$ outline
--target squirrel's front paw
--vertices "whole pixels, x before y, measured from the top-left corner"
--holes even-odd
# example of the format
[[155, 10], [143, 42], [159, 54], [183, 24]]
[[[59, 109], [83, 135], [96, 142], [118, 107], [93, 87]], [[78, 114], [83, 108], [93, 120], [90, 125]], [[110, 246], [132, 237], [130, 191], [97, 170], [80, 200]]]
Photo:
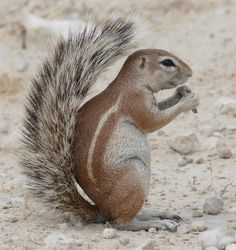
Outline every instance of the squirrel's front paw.
[[199, 96], [196, 94], [191, 92], [191, 93], [186, 96], [183, 97], [180, 102], [182, 107], [181, 106], [182, 110], [182, 111], [195, 110], [196, 110], [196, 109], [199, 104], [200, 100], [199, 101]]
[[181, 86], [176, 89], [176, 93], [181, 95], [182, 97], [186, 97], [188, 95], [192, 92], [190, 88], [188, 86], [184, 85], [182, 86]]

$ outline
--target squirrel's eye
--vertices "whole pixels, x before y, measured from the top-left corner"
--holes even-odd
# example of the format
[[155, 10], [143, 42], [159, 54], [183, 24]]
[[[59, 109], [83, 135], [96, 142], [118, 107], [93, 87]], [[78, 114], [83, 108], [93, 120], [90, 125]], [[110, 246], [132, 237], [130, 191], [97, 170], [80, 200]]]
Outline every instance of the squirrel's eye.
[[169, 67], [174, 66], [172, 67], [176, 67], [176, 66], [173, 61], [169, 59], [166, 59], [160, 62], [160, 63], [165, 66]]

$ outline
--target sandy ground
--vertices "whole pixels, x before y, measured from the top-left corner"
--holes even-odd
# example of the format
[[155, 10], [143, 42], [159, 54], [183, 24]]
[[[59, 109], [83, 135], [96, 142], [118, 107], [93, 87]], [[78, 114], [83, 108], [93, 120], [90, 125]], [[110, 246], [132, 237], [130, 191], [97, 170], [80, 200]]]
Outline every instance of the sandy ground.
[[[21, 170], [14, 155], [19, 146], [17, 142], [18, 132], [21, 121], [25, 88], [28, 84], [36, 65], [43, 53], [49, 39], [48, 33], [43, 30], [30, 27], [28, 19], [30, 13], [52, 21], [56, 19], [76, 20], [84, 17], [84, 10], [94, 10], [97, 14], [108, 13], [114, 9], [122, 11], [129, 8], [139, 10], [142, 15], [138, 23], [145, 22], [151, 31], [142, 46], [166, 49], [172, 52], [190, 64], [195, 73], [188, 83], [200, 95], [201, 103], [198, 109], [198, 114], [188, 113], [180, 115], [177, 119], [163, 129], [150, 135], [150, 140], [152, 148], [152, 175], [149, 196], [144, 208], [147, 211], [161, 211], [166, 209], [182, 215], [186, 223], [196, 220], [205, 221], [209, 229], [220, 227], [230, 228], [236, 221], [236, 214], [232, 212], [236, 207], [236, 143], [235, 139], [236, 127], [236, 88], [235, 57], [236, 45], [235, 41], [236, 33], [236, 1], [219, 0], [211, 1], [142, 1], [138, 3], [134, 1], [58, 1], [0, 0], [0, 151], [0, 249], [50, 249], [45, 240], [52, 233], [59, 232], [83, 241], [83, 246], [59, 245], [54, 249], [134, 249], [147, 239], [152, 239], [154, 243], [154, 249], [202, 249], [198, 231], [186, 234], [172, 233], [164, 231], [136, 232], [117, 232], [117, 237], [113, 239], [102, 239], [102, 232], [106, 225], [96, 225], [82, 226], [77, 221], [65, 219], [48, 214], [41, 208], [39, 203], [35, 202], [25, 188], [24, 179], [20, 174]], [[168, 140], [182, 134], [193, 132], [197, 137], [199, 142], [194, 151], [186, 157], [192, 161], [183, 167], [177, 165], [182, 156], [170, 148]], [[205, 199], [214, 196], [223, 197], [224, 207], [221, 213], [213, 216], [207, 215], [197, 219], [192, 217], [193, 210], [197, 209], [201, 211]], [[226, 143], [233, 155], [228, 159], [221, 159], [217, 153], [216, 145], [219, 141]], [[121, 64], [114, 67], [99, 80], [98, 84], [110, 81]], [[126, 246], [122, 245], [118, 240], [123, 237], [127, 237], [130, 241]]]

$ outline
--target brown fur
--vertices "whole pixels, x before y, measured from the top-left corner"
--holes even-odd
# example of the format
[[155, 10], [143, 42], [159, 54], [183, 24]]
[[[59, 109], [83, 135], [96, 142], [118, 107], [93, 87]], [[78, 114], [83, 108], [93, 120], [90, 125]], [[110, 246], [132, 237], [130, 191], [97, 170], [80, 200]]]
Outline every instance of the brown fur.
[[[158, 79], [153, 82], [148, 82], [149, 75], [153, 76], [154, 72], [157, 67], [157, 59], [161, 56], [172, 56], [170, 53], [159, 50], [142, 50], [133, 54], [128, 58], [116, 79], [111, 83], [107, 89], [84, 105], [80, 111], [80, 119], [76, 126], [75, 146], [76, 150], [74, 153], [76, 164], [75, 169], [76, 175], [76, 179], [86, 193], [94, 202], [101, 212], [108, 217], [112, 219], [116, 219], [119, 223], [126, 223], [133, 219], [144, 203], [146, 196], [142, 182], [136, 172], [136, 167], [131, 165], [124, 168], [115, 167], [107, 165], [104, 161], [104, 157], [108, 143], [117, 124], [120, 119], [126, 119], [130, 121], [141, 131], [145, 134], [156, 130], [164, 126], [176, 117], [182, 111], [180, 106], [172, 107], [173, 111], [161, 113], [156, 103], [151, 89], [155, 84], [156, 92], [162, 87], [158, 86]], [[102, 128], [96, 141], [95, 149], [93, 153], [92, 170], [95, 181], [91, 179], [87, 172], [88, 167], [87, 159], [90, 144], [100, 120], [106, 111], [110, 109], [119, 100], [119, 106], [116, 112], [111, 114]], [[170, 107], [179, 102], [182, 97], [177, 93], [166, 102], [162, 102], [160, 106]], [[140, 60], [144, 55], [149, 61], [147, 70], [144, 74], [138, 67]], [[185, 63], [174, 57], [180, 64], [179, 68], [189, 76], [191, 75], [191, 70]]]
[[[178, 87], [175, 94], [167, 100], [157, 103], [153, 94], [161, 90], [176, 87], [185, 82], [192, 74], [191, 68], [182, 61], [166, 51], [153, 49], [139, 50], [129, 56], [115, 80], [101, 93], [81, 107], [81, 104], [99, 75], [118, 58], [126, 53], [133, 47], [134, 24], [122, 17], [108, 19], [104, 24], [101, 23], [90, 28], [86, 27], [81, 33], [75, 36], [71, 35], [68, 40], [61, 39], [50, 57], [46, 59], [34, 80], [29, 93], [22, 139], [24, 150], [21, 155], [21, 163], [28, 178], [30, 189], [51, 208], [64, 212], [71, 212], [79, 215], [86, 222], [102, 222], [115, 220], [122, 225], [129, 223], [135, 216], [141, 208], [148, 194], [150, 175], [150, 149], [146, 135], [166, 125], [182, 112], [196, 108], [199, 102], [197, 95], [188, 91], [183, 95], [186, 86]], [[76, 187], [75, 179], [95, 204], [95, 206], [86, 201], [79, 193]]]

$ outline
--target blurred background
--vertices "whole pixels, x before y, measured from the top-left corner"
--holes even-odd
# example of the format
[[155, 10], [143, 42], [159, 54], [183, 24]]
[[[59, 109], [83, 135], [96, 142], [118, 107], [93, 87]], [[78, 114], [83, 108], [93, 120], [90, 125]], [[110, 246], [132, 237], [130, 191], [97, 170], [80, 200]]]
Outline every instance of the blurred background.
[[[201, 249], [210, 243], [201, 238], [202, 234], [217, 228], [222, 228], [221, 237], [225, 237], [229, 229], [235, 231], [236, 227], [236, 147], [236, 73], [235, 69], [236, 61], [236, 0], [230, 0], [164, 0], [149, 1], [101, 0], [0, 0], [0, 199], [0, 216], [1, 220], [0, 249], [47, 249], [51, 247], [66, 249], [78, 249], [72, 244], [59, 245], [60, 239], [81, 239], [82, 243], [81, 249], [133, 249], [140, 246], [145, 239], [152, 238], [155, 249]], [[188, 234], [182, 233], [169, 234], [165, 232], [149, 232], [129, 233], [119, 232], [115, 240], [102, 239], [102, 232], [104, 225], [82, 227], [75, 218], [57, 219], [46, 215], [25, 189], [24, 181], [14, 153], [19, 147], [18, 139], [23, 110], [25, 92], [36, 69], [42, 58], [47, 55], [50, 41], [55, 41], [58, 34], [66, 35], [69, 27], [74, 31], [83, 24], [88, 12], [104, 19], [114, 11], [122, 13], [129, 11], [136, 13], [133, 17], [144, 38], [139, 48], [158, 48], [170, 51], [190, 65], [194, 74], [187, 84], [200, 95], [201, 104], [198, 109], [198, 114], [186, 113], [161, 130], [150, 135], [152, 150], [152, 173], [150, 193], [144, 208], [148, 211], [169, 209], [183, 215], [190, 224], [196, 220], [205, 223], [204, 230], [191, 229]], [[222, 209], [216, 216], [210, 216], [203, 212], [203, 205], [207, 198], [216, 197], [225, 203]], [[104, 88], [116, 75], [124, 59], [99, 78], [94, 94]], [[160, 98], [170, 95], [173, 90], [156, 96]], [[236, 240], [234, 233], [231, 239], [227, 241], [223, 247]], [[127, 244], [121, 241], [125, 237], [129, 239]]]

